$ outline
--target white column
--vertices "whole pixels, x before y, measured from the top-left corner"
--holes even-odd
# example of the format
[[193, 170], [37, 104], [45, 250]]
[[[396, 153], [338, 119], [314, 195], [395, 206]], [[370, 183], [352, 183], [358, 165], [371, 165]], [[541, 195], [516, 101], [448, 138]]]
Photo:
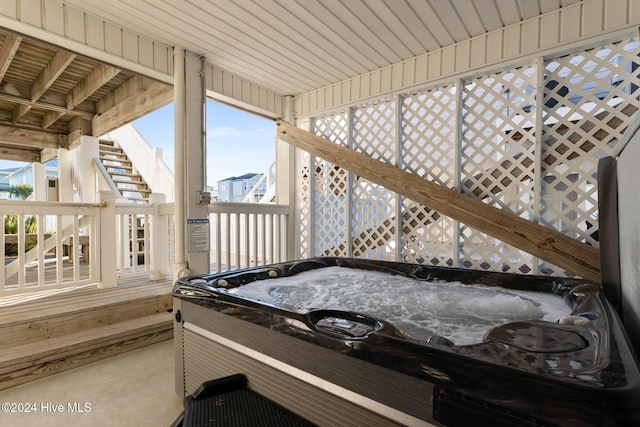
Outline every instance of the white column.
[[175, 222], [176, 226], [175, 239], [174, 279], [188, 275], [208, 273], [210, 268], [209, 248], [188, 243], [202, 236], [198, 231], [201, 227], [193, 221], [208, 221], [208, 193], [206, 193], [206, 152], [205, 111], [206, 95], [204, 58], [179, 48], [174, 48], [174, 57], [175, 161]]
[[[109, 288], [117, 286], [117, 251], [114, 250], [117, 244], [116, 239], [116, 215], [115, 206], [116, 202], [115, 195], [109, 191], [102, 191], [98, 193], [99, 201], [105, 205], [100, 208], [100, 214], [98, 220], [98, 232], [94, 239], [94, 244], [98, 249], [99, 270], [97, 274], [100, 279], [99, 288]], [[92, 246], [91, 251], [95, 250]]]
[[[289, 206], [288, 220], [286, 233], [288, 238], [286, 244], [287, 252], [285, 256], [287, 261], [296, 258], [296, 253], [295, 248], [300, 246], [300, 242], [296, 240], [297, 233], [295, 233], [296, 222], [294, 219], [296, 209], [295, 168], [295, 146], [279, 140], [276, 136], [276, 203]], [[293, 98], [286, 95], [284, 109], [284, 121], [294, 125], [293, 110]]]
[[186, 183], [184, 169], [185, 171], [185, 116], [186, 112], [185, 75], [185, 50], [178, 48], [174, 48], [174, 150], [175, 162], [174, 166], [175, 174], [174, 206], [175, 232], [173, 277], [177, 278], [189, 275], [187, 268], [186, 249], [186, 200], [185, 187]]
[[[210, 196], [206, 188], [206, 84], [205, 77], [206, 69], [205, 58], [187, 51], [186, 60], [186, 144], [186, 160], [187, 168], [186, 172], [187, 184], [187, 220], [209, 220], [208, 207]], [[188, 249], [187, 258], [189, 269], [195, 274], [205, 274], [210, 272], [210, 241], [208, 245], [189, 245]], [[201, 239], [202, 230], [210, 231], [209, 226], [203, 227], [197, 226], [198, 231], [187, 236], [187, 243], [190, 237]]]
[[149, 197], [149, 201], [153, 208], [153, 213], [151, 217], [149, 242], [150, 246], [149, 254], [150, 258], [149, 265], [151, 280], [162, 280], [165, 278], [163, 272], [162, 274], [163, 254], [166, 249], [162, 244], [162, 225], [163, 225], [159, 211], [159, 205], [165, 203], [166, 199], [165, 194], [153, 193]]
[[46, 185], [45, 166], [43, 163], [37, 162], [32, 162], [33, 174], [33, 195], [35, 201], [45, 201], [47, 189]]
[[58, 158], [58, 177], [59, 201], [64, 202], [74, 202], [74, 194], [72, 176], [72, 167], [71, 154], [68, 149], [60, 148], [59, 147], [57, 156]]
[[99, 139], [95, 137], [83, 135], [81, 138], [81, 157], [78, 166], [81, 170], [76, 171], [82, 176], [82, 195], [81, 193], [82, 202], [87, 203], [93, 203], [97, 202], [98, 194], [97, 196], [98, 186], [96, 180], [96, 175], [94, 167], [93, 159], [99, 157]]

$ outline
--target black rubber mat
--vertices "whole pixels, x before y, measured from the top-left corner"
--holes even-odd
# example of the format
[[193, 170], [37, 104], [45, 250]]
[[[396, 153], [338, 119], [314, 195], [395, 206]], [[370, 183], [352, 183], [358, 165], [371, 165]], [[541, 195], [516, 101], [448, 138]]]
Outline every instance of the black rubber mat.
[[191, 396], [185, 397], [185, 409], [183, 427], [249, 427], [253, 426], [302, 427], [315, 426], [313, 424], [261, 395], [246, 388], [246, 378], [242, 375], [234, 375], [234, 376], [208, 382], [204, 384]]

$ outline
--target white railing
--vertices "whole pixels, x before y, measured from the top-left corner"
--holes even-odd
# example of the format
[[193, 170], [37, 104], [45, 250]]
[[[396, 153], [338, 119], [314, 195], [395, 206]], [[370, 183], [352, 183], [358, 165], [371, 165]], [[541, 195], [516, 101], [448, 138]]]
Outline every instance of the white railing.
[[283, 261], [287, 259], [288, 206], [270, 204], [232, 203], [219, 202], [209, 205], [212, 244], [211, 251], [212, 271], [222, 271]]
[[[49, 289], [95, 284], [101, 287], [113, 287], [119, 282], [135, 278], [164, 279], [173, 275], [174, 237], [174, 204], [164, 202], [164, 195], [152, 194], [150, 205], [117, 203], [113, 191], [100, 191], [98, 204], [44, 202], [0, 201], [0, 218], [4, 221], [6, 217], [15, 216], [16, 230], [2, 229], [0, 243], [5, 261], [4, 269], [0, 277], [0, 296], [31, 292]], [[289, 207], [283, 205], [216, 202], [208, 206], [211, 229], [211, 271], [221, 271], [288, 260], [287, 236]], [[27, 224], [37, 222], [37, 230], [29, 230]]]
[[[273, 162], [268, 169], [253, 186], [247, 195], [244, 197], [243, 202], [252, 202], [269, 203], [275, 194], [275, 162]], [[265, 190], [264, 194], [255, 194], [262, 186]], [[261, 185], [264, 184], [264, 187]]]
[[[99, 276], [99, 264], [93, 238], [100, 223], [100, 205], [72, 203], [9, 201], [0, 201], [0, 217], [2, 221], [2, 233], [0, 233], [0, 246], [3, 252], [4, 268], [0, 278], [0, 295], [27, 292], [38, 290], [96, 283]], [[35, 233], [26, 233], [26, 224], [36, 222]], [[15, 230], [6, 230], [5, 225], [14, 219], [17, 224]]]

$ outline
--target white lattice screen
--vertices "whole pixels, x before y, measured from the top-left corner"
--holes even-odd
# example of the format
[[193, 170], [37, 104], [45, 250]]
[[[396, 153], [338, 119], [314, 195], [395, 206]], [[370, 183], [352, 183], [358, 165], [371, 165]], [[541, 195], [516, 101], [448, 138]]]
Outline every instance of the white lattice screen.
[[[621, 42], [565, 56], [457, 81], [450, 84], [350, 108], [342, 113], [311, 119], [308, 129], [333, 141], [524, 218], [548, 226], [588, 244], [598, 246], [597, 163], [601, 157], [608, 155], [637, 110], [640, 82], [640, 44], [636, 39]], [[351, 256], [524, 273], [567, 274], [560, 269], [478, 231], [325, 162], [307, 155], [298, 159], [299, 189], [303, 192], [301, 214], [308, 220], [300, 222], [303, 256], [324, 255]]]

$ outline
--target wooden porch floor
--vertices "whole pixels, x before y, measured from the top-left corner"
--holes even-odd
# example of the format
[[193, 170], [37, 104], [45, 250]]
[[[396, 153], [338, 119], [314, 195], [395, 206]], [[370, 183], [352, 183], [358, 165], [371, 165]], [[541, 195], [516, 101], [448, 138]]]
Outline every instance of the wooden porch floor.
[[95, 284], [71, 288], [45, 290], [32, 293], [0, 298], [0, 390], [10, 388], [20, 384], [170, 339], [173, 335], [173, 322], [171, 290], [173, 281], [134, 280], [120, 283], [117, 287], [99, 290]]

